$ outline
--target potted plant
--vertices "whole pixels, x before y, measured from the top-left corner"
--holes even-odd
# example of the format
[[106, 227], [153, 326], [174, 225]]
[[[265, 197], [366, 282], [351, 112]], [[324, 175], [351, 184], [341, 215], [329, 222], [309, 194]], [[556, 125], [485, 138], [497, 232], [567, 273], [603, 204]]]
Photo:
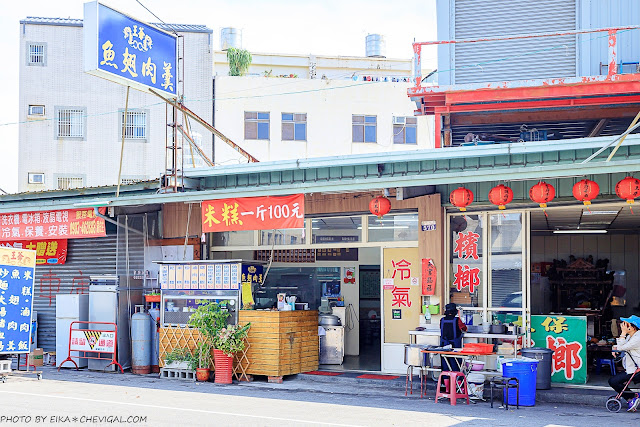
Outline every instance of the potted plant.
[[196, 371], [196, 381], [208, 381], [210, 376], [210, 368], [211, 346], [206, 340], [197, 343], [191, 359], [189, 363], [191, 369]]
[[247, 335], [251, 324], [247, 324], [243, 326], [237, 325], [230, 325], [219, 330], [212, 338], [211, 343], [214, 350], [215, 382], [225, 384], [232, 384], [233, 359], [233, 355], [244, 350], [246, 344], [245, 339]]
[[173, 369], [190, 369], [190, 363], [192, 359], [192, 355], [188, 348], [175, 348], [170, 352], [166, 354], [164, 359], [165, 363], [163, 367]]
[[239, 351], [243, 351], [245, 347], [245, 339], [249, 331], [250, 324], [243, 326], [229, 326], [226, 321], [231, 314], [226, 309], [227, 301], [222, 301], [219, 303], [211, 303], [199, 306], [190, 318], [189, 325], [199, 329], [204, 339], [214, 350], [215, 383], [221, 383], [228, 384], [232, 383], [233, 354]]

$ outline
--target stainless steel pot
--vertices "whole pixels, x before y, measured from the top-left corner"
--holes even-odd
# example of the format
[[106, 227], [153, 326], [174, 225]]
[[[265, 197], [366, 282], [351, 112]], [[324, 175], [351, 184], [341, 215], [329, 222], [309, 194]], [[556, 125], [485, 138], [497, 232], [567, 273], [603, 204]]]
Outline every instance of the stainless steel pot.
[[490, 333], [495, 334], [504, 334], [506, 329], [505, 325], [501, 324], [502, 325], [491, 325], [490, 332]]
[[410, 365], [419, 367], [424, 365], [425, 354], [421, 353], [423, 346], [414, 344], [405, 344], [404, 349], [404, 365]]
[[516, 334], [518, 326], [511, 324], [508, 325], [506, 325], [506, 333], [509, 334]]
[[341, 322], [339, 317], [335, 315], [327, 314], [321, 314], [320, 316], [319, 314], [319, 319], [318, 324], [321, 326], [341, 326]]

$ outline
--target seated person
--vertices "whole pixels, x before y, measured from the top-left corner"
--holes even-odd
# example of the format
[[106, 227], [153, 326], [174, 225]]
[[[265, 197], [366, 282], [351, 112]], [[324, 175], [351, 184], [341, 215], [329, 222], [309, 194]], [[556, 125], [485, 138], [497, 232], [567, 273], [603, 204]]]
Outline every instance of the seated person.
[[[457, 315], [458, 311], [455, 303], [450, 303], [445, 306], [444, 316], [440, 321], [440, 346], [452, 345], [453, 348], [462, 348], [462, 335], [468, 328]], [[445, 371], [459, 371], [458, 363], [452, 358], [443, 357], [442, 368]]]
[[[621, 317], [621, 334], [617, 341], [617, 345], [612, 348], [616, 351], [625, 351], [624, 361], [625, 372], [619, 373], [611, 377], [608, 382], [611, 387], [618, 393], [623, 390], [624, 386], [629, 380], [640, 364], [640, 333], [637, 332], [640, 328], [640, 317], [633, 315], [627, 318]], [[628, 412], [635, 412], [640, 404], [640, 398], [638, 394], [630, 391], [625, 391], [621, 396], [628, 401], [629, 407]], [[633, 383], [640, 383], [640, 372], [633, 379]]]

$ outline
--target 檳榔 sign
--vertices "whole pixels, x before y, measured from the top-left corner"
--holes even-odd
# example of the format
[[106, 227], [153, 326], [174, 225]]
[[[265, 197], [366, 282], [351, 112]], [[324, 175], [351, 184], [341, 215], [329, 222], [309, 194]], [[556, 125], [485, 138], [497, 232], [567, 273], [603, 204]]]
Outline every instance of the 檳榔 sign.
[[98, 2], [89, 2], [84, 5], [83, 37], [84, 43], [84, 72], [144, 91], [151, 88], [169, 95], [175, 96], [177, 92], [177, 36], [126, 15]]

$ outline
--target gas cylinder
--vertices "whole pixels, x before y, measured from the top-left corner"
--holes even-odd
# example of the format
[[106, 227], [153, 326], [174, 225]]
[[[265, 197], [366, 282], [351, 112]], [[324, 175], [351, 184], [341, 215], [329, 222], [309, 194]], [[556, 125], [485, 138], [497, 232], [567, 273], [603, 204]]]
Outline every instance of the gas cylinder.
[[159, 373], [159, 332], [160, 310], [155, 308], [149, 310], [149, 319], [151, 330], [151, 373]]
[[133, 314], [131, 324], [132, 350], [132, 373], [137, 374], [149, 374], [151, 371], [151, 324], [149, 320], [149, 315], [141, 310]]

